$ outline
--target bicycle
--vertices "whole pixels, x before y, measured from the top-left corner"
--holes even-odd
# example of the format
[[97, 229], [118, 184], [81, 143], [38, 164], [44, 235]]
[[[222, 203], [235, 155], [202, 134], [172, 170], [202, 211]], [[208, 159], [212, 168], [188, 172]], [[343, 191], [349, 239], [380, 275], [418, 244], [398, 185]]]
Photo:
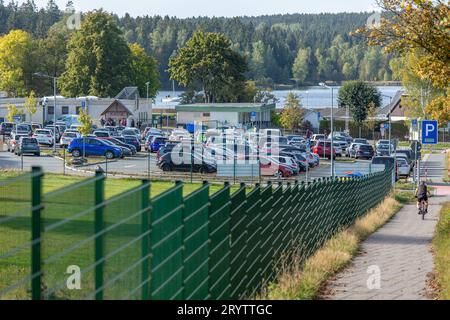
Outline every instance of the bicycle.
[[420, 203], [419, 208], [419, 215], [422, 215], [422, 220], [425, 220], [425, 216], [427, 213], [426, 205], [426, 201], [424, 200], [423, 199]]

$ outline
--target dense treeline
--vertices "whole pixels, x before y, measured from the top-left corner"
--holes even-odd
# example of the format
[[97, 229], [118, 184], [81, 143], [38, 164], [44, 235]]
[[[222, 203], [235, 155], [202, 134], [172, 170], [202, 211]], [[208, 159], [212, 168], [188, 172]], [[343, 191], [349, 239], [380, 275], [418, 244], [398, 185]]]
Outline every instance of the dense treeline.
[[[171, 88], [168, 71], [168, 62], [197, 30], [222, 33], [231, 40], [232, 48], [245, 56], [250, 67], [247, 76], [262, 85], [298, 83], [296, 84], [311, 84], [327, 80], [337, 81], [357, 79], [375, 81], [392, 80], [392, 73], [389, 67], [390, 57], [381, 52], [379, 47], [367, 47], [362, 39], [350, 36], [349, 33], [365, 25], [370, 13], [342, 13], [338, 14], [299, 14], [230, 18], [208, 18], [204, 17], [184, 19], [156, 16], [146, 16], [134, 18], [127, 14], [122, 17], [114, 16], [128, 43], [138, 43], [158, 61], [162, 88]], [[13, 1], [7, 4], [0, 0], [0, 36], [14, 29], [26, 30], [34, 39], [44, 39], [48, 37], [53, 25], [59, 22], [62, 30], [65, 24], [60, 21], [68, 16], [51, 0], [47, 4], [46, 8], [38, 9], [32, 0], [19, 5]], [[61, 74], [62, 70], [56, 70], [53, 74]], [[69, 2], [66, 9], [70, 9], [73, 5]], [[59, 38], [68, 40], [67, 35]]]

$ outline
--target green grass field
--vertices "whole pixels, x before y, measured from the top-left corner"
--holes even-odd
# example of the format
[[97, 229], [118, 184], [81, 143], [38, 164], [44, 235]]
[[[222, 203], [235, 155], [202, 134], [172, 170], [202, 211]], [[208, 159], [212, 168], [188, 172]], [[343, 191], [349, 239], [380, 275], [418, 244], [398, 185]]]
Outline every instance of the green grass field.
[[[45, 296], [49, 299], [76, 299], [89, 298], [94, 289], [94, 233], [94, 182], [85, 183], [87, 178], [47, 174], [43, 179], [44, 208], [42, 212], [43, 226], [47, 231], [43, 235], [42, 247], [44, 290], [49, 290]], [[105, 298], [114, 299], [123, 297], [127, 289], [137, 287], [140, 281], [141, 273], [140, 264], [135, 264], [140, 260], [141, 241], [140, 237], [141, 219], [140, 211], [141, 191], [129, 192], [142, 184], [139, 180], [127, 179], [105, 179], [105, 198], [109, 200], [104, 209], [105, 224], [107, 228], [112, 228], [104, 235], [105, 243], [105, 254], [117, 252], [105, 261], [105, 284], [119, 276], [119, 281], [113, 281], [105, 291]], [[31, 196], [30, 179], [18, 180], [19, 172], [0, 172], [0, 244], [0, 299], [30, 299], [30, 280], [5, 293], [1, 292], [31, 274], [31, 251], [29, 243], [31, 238], [30, 200]], [[83, 272], [81, 290], [67, 290], [65, 283], [68, 276], [67, 267], [72, 265], [79, 266]], [[154, 181], [151, 185], [151, 198], [157, 196], [173, 187], [174, 183]], [[184, 197], [199, 188], [202, 184], [184, 184], [183, 191]], [[223, 185], [210, 185], [210, 194], [220, 191]], [[29, 245], [8, 256], [4, 255], [25, 244]], [[5, 179], [13, 179], [14, 183], [6, 185], [1, 183]], [[126, 272], [125, 277], [119, 274], [133, 265], [137, 266]], [[129, 298], [137, 297], [139, 290], [130, 293]], [[23, 214], [8, 220], [8, 218], [17, 213]], [[231, 192], [237, 191], [238, 186], [232, 186]], [[71, 188], [74, 184], [78, 184], [76, 188]], [[64, 220], [75, 215], [71, 220]]]

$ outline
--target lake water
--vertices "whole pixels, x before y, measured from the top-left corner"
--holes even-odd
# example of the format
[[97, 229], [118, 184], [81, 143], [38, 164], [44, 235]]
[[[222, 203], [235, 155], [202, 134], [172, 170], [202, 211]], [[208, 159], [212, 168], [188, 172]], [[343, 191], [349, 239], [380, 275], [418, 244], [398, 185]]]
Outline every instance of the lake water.
[[[311, 87], [298, 90], [291, 90], [300, 97], [303, 106], [307, 108], [320, 108], [331, 107], [332, 94], [330, 89], [319, 87]], [[169, 91], [162, 91], [158, 93], [155, 103], [157, 108], [173, 108], [178, 103], [163, 103], [162, 99], [168, 96], [173, 96], [173, 92]], [[378, 86], [379, 91], [386, 96], [394, 97], [397, 92], [403, 89], [402, 87], [394, 86]], [[287, 95], [292, 91], [286, 90], [277, 90], [273, 92], [279, 101], [277, 104], [277, 108], [283, 108]], [[334, 106], [337, 106], [337, 99], [339, 87], [335, 87], [334, 92]], [[386, 106], [390, 101], [389, 97], [383, 97], [383, 102], [382, 106]], [[175, 94], [177, 96], [183, 93], [183, 91], [176, 91]]]

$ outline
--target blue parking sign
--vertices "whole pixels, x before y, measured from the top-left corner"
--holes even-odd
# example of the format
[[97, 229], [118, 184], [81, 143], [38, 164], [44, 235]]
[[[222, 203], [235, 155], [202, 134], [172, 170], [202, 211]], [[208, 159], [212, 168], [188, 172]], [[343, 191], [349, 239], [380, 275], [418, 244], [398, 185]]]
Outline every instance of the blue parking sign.
[[422, 144], [437, 144], [438, 142], [438, 122], [434, 120], [423, 120], [422, 123]]

